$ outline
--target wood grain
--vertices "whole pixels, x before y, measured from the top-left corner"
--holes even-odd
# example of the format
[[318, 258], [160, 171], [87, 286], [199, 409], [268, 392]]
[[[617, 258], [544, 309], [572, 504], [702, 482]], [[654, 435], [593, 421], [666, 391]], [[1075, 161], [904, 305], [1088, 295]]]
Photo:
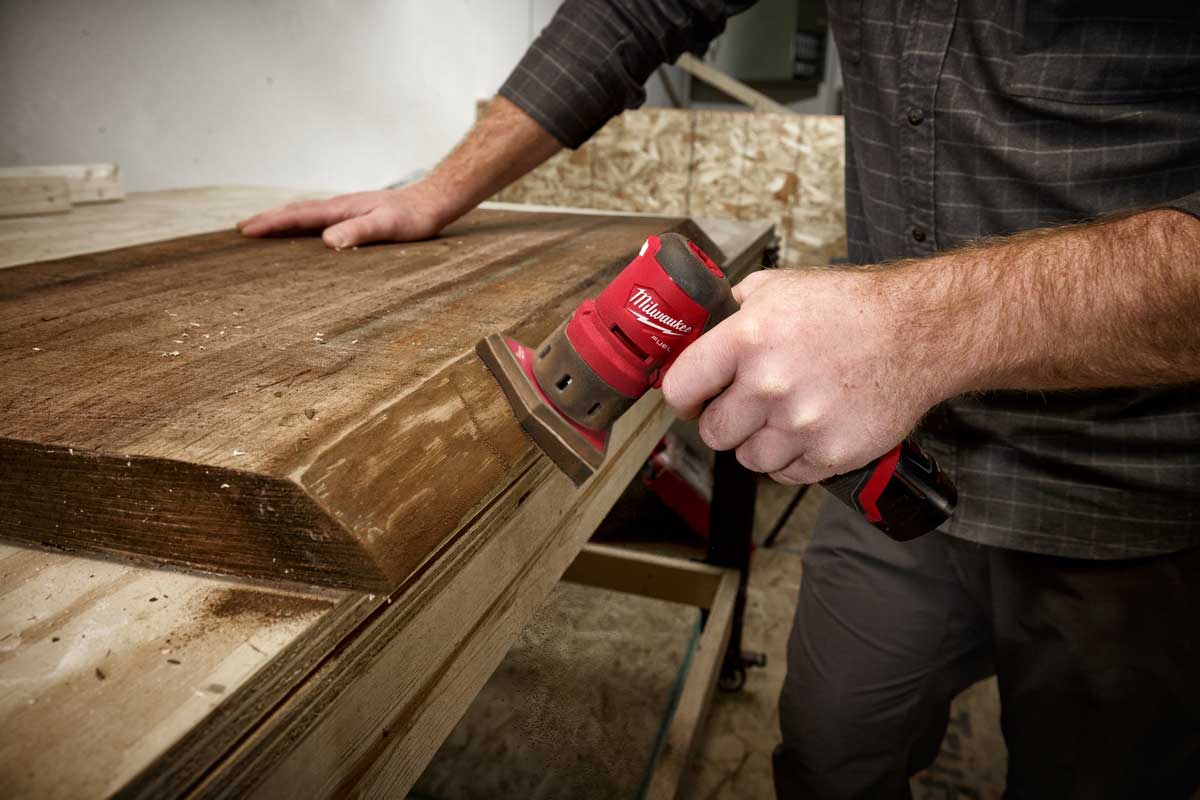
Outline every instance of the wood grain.
[[289, 202], [321, 196], [310, 191], [264, 187], [224, 186], [131, 193], [119, 203], [99, 203], [73, 207], [70, 214], [0, 219], [0, 268], [131, 246], [184, 236], [232, 228], [237, 221], [260, 211]]
[[71, 210], [70, 192], [67, 180], [60, 176], [14, 176], [12, 177], [0, 177], [0, 217], [9, 217], [65, 213]]
[[13, 178], [33, 178], [60, 177], [66, 180], [70, 205], [118, 201], [124, 197], [124, 191], [121, 173], [117, 165], [109, 163], [97, 164], [81, 164], [15, 167], [0, 167], [0, 179]]
[[389, 591], [540, 455], [516, 423], [493, 380], [471, 351], [477, 339], [496, 329], [536, 342], [624, 265], [647, 235], [673, 229], [699, 235], [687, 222], [669, 219], [478, 211], [434, 241], [332, 252], [315, 239], [250, 240], [223, 232], [4, 270], [0, 275], [0, 479], [0, 536], [17, 541], [249, 577], [372, 591]]

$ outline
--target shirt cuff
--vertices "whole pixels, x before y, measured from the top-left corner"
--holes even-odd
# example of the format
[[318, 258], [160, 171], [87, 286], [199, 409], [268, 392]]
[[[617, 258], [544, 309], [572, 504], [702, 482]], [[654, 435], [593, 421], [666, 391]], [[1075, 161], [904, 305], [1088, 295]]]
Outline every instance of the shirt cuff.
[[1195, 192], [1181, 198], [1161, 204], [1158, 208], [1168, 208], [1182, 211], [1200, 219], [1200, 192]]

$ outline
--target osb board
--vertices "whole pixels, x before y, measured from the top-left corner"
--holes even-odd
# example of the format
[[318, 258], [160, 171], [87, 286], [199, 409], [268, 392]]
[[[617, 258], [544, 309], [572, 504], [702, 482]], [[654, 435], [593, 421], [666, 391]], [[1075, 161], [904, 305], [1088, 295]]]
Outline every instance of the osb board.
[[844, 188], [844, 133], [842, 117], [756, 112], [644, 108], [625, 112], [612, 120], [577, 151], [564, 151], [498, 195], [497, 200], [515, 203], [574, 206], [634, 212], [684, 214], [693, 218], [764, 219], [773, 222], [780, 240], [780, 260], [785, 267], [823, 264], [846, 255]]
[[333, 252], [315, 238], [252, 240], [227, 231], [0, 271], [0, 484], [0, 536], [12, 540], [254, 578], [375, 591], [391, 590], [538, 455], [472, 348], [487, 333], [499, 330], [536, 343], [580, 300], [623, 266], [647, 235], [677, 228], [699, 235], [680, 220], [477, 210], [433, 241]]

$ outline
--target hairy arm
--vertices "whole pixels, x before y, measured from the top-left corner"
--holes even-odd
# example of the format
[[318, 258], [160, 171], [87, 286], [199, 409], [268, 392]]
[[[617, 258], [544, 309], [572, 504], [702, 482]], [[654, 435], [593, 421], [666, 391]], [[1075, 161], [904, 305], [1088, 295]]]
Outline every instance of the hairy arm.
[[[1200, 380], [1200, 220], [1175, 210], [1158, 209], [1108, 221], [1024, 233], [880, 273], [882, 287], [894, 286], [931, 322], [940, 318], [949, 322], [945, 365], [954, 367], [942, 378], [945, 397], [965, 392], [1000, 389], [1051, 390], [1145, 385]], [[931, 325], [919, 335], [935, 354], [937, 333]], [[923, 327], [918, 319], [910, 318], [915, 329]]]
[[742, 308], [682, 353], [664, 380], [665, 399], [684, 417], [699, 416], [701, 435], [714, 449], [735, 449], [742, 464], [788, 483], [811, 483], [863, 465], [900, 441], [933, 405], [962, 393], [1002, 389], [1055, 390], [1200, 381], [1200, 219], [1163, 208], [1103, 222], [1036, 231], [983, 243], [930, 258], [857, 269], [780, 270], [754, 273], [734, 289]]
[[562, 146], [525, 112], [504, 97], [497, 97], [460, 143], [425, 179], [401, 189], [360, 192], [327, 199], [292, 203], [257, 215], [239, 223], [237, 228], [246, 236], [264, 236], [297, 229], [324, 229], [323, 240], [331, 247], [342, 248], [379, 240], [412, 240], [433, 237], [445, 226], [558, 152]]

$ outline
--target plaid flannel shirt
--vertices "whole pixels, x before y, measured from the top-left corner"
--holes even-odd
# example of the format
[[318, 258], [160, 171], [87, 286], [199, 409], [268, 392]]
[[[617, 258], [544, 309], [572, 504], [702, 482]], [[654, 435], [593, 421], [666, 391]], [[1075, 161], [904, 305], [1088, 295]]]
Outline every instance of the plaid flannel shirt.
[[[845, 80], [847, 229], [851, 262], [863, 264], [931, 254], [975, 239], [1160, 205], [1200, 214], [1200, 4], [1160, 0], [830, 0], [829, 11]], [[1048, 393], [1000, 392], [952, 400], [931, 411], [918, 435], [960, 487], [960, 506], [945, 531], [987, 545], [1079, 558], [1125, 558], [1169, 552], [1200, 544], [1200, 385]], [[691, 0], [567, 0], [500, 90], [566, 146], [577, 147], [613, 116], [644, 101], [643, 85], [655, 67], [688, 50], [700, 53], [744, 3]]]

